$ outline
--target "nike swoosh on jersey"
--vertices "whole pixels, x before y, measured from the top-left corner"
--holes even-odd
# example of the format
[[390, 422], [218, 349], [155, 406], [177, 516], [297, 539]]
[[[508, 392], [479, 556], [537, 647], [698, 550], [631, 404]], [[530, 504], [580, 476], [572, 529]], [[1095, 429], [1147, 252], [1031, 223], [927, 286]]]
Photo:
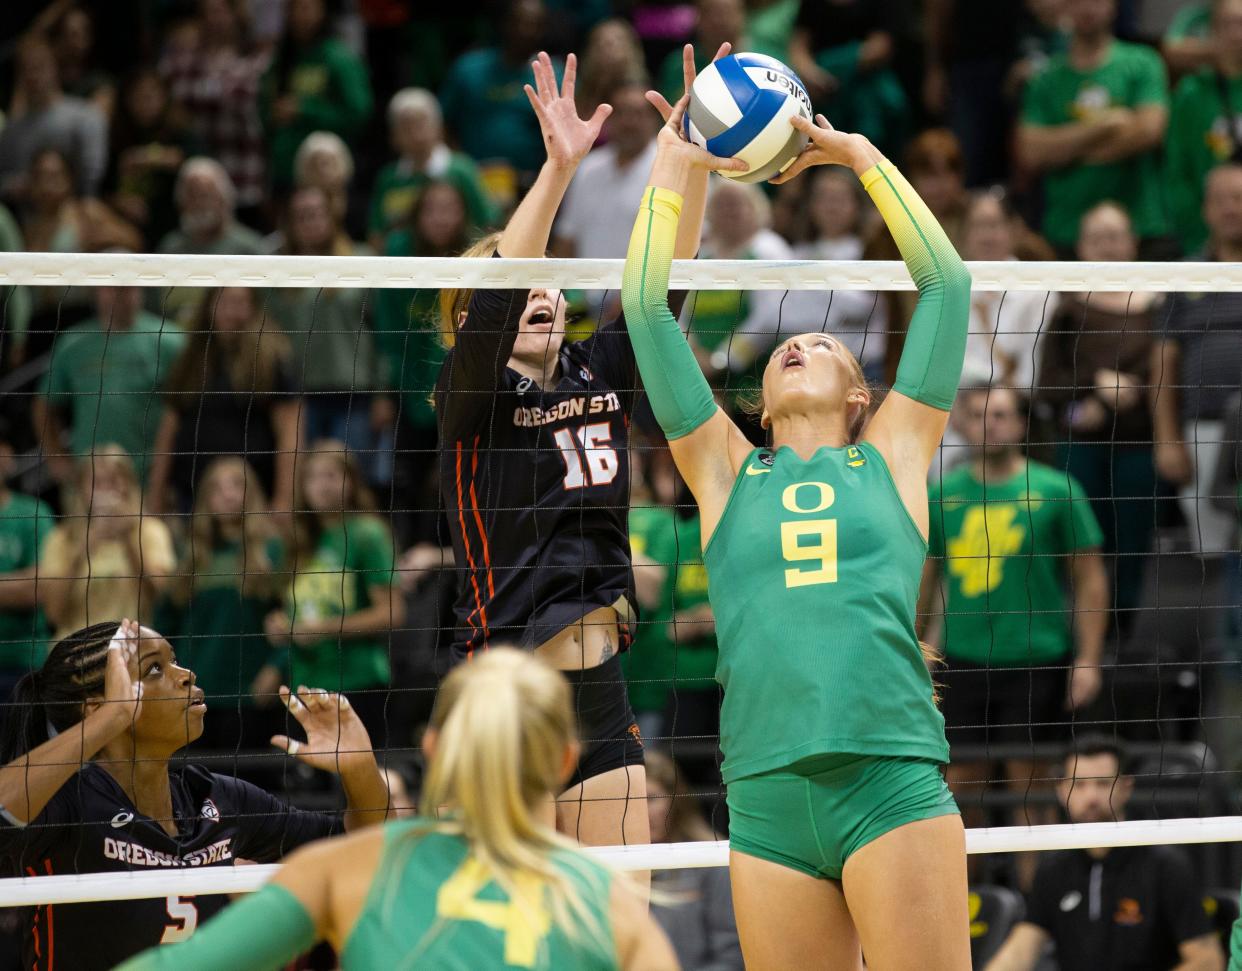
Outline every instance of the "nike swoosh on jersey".
[[748, 466], [745, 473], [749, 476], [764, 474], [772, 472], [771, 468], [756, 467]]

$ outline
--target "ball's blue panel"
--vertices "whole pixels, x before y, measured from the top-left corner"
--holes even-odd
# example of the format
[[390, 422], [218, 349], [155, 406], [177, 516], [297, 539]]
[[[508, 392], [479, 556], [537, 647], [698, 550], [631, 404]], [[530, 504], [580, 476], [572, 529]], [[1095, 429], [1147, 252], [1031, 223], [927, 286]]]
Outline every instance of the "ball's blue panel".
[[798, 75], [787, 65], [775, 58], [761, 54], [744, 52], [733, 56], [738, 64], [743, 67], [758, 67], [778, 72], [787, 76], [795, 81], [805, 92], [805, 86]]
[[742, 120], [721, 135], [708, 139], [706, 148], [713, 154], [722, 157], [732, 157], [744, 149], [746, 145], [768, 125], [774, 115], [784, 103], [786, 98], [785, 92], [772, 89], [758, 91], [758, 95], [745, 110]]
[[752, 101], [761, 90], [749, 77], [735, 55], [730, 55], [714, 62], [716, 68], [727, 89], [742, 113], [746, 114]]

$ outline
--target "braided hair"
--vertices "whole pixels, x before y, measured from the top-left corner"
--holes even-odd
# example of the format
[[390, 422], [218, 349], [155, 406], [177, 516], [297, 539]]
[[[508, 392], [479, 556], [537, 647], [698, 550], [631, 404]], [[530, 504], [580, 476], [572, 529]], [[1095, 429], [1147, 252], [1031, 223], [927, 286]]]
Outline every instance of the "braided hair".
[[109, 645], [119, 629], [119, 621], [109, 621], [88, 626], [64, 637], [52, 649], [41, 668], [28, 673], [19, 680], [13, 691], [0, 733], [0, 763], [8, 763], [24, 755], [59, 733], [82, 721], [84, 714], [83, 707], [88, 700], [103, 695]]

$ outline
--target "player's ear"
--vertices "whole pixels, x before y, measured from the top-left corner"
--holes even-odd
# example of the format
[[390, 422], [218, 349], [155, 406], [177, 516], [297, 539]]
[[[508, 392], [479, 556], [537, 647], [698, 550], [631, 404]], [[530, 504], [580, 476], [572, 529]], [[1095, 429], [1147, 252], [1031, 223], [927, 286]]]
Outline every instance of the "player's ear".
[[765, 406], [760, 418], [760, 424], [762, 429], [766, 430], [770, 429], [772, 422], [769, 413]]

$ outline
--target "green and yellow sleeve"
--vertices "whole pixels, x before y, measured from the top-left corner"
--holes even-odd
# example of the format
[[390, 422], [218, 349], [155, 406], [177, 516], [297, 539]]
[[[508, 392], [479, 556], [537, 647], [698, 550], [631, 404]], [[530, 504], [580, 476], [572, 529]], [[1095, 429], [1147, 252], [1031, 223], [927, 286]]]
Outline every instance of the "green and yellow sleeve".
[[953, 405], [963, 366], [968, 329], [971, 282], [968, 271], [937, 220], [904, 177], [885, 159], [862, 174], [861, 181], [886, 223], [918, 289], [919, 298], [909, 326], [893, 389], [915, 400], [941, 410], [949, 410]]
[[313, 945], [316, 938], [314, 923], [303, 905], [285, 888], [274, 884], [267, 884], [259, 890], [232, 904], [183, 943], [159, 945], [121, 964], [118, 971], [277, 971]]
[[674, 191], [649, 186], [644, 193], [629, 246], [622, 283], [622, 304], [629, 335], [642, 380], [656, 418], [669, 440], [685, 437], [714, 416], [717, 407], [710, 388], [668, 304], [668, 283], [683, 198]]

